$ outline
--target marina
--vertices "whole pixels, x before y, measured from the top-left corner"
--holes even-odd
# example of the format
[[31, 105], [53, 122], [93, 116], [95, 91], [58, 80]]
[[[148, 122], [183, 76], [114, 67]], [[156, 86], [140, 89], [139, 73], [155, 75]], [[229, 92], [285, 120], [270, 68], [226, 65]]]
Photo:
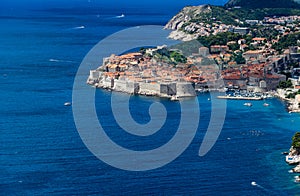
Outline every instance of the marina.
[[261, 100], [264, 98], [260, 97], [251, 97], [237, 96], [218, 96], [217, 98], [221, 99], [225, 99], [240, 100]]

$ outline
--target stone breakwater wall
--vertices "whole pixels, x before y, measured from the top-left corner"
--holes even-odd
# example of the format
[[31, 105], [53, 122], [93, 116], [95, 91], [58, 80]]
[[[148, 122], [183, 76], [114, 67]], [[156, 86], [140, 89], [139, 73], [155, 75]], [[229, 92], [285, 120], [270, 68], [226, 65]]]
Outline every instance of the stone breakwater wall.
[[189, 82], [166, 82], [162, 83], [158, 82], [135, 82], [124, 79], [117, 79], [106, 77], [101, 73], [96, 74], [91, 71], [90, 75], [87, 81], [87, 83], [96, 87], [101, 88], [132, 94], [137, 94], [151, 96], [155, 96], [171, 98], [174, 97], [178, 98], [183, 97], [192, 97], [196, 96], [195, 87]]

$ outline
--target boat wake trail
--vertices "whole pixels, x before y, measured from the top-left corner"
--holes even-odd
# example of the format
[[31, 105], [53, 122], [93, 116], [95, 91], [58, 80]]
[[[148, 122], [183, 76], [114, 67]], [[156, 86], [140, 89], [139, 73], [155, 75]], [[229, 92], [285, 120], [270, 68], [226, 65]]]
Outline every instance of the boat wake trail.
[[72, 30], [76, 30], [83, 29], [86, 27], [84, 26], [79, 26], [77, 27], [71, 28]]
[[55, 59], [49, 59], [49, 62], [60, 62], [69, 63], [73, 63], [74, 61], [65, 60]]
[[126, 16], [123, 14], [120, 15], [115, 17], [116, 18], [124, 18]]
[[251, 183], [252, 187], [253, 186], [261, 189], [269, 194], [271, 194], [271, 192], [273, 196], [274, 191], [268, 189], [258, 184], [254, 181], [252, 182]]
[[114, 19], [118, 19], [125, 18], [125, 15], [123, 14], [115, 16], [105, 18], [103, 18], [107, 20]]

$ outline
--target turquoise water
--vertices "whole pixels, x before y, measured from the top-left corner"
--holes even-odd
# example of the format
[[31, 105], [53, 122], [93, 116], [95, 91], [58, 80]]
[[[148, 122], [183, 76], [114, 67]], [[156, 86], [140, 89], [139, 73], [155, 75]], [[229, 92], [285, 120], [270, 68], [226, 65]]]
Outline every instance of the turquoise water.
[[[89, 152], [81, 140], [75, 126], [71, 107], [63, 107], [64, 103], [72, 100], [72, 90], [74, 78], [81, 61], [88, 51], [99, 41], [110, 34], [127, 27], [150, 24], [163, 25], [176, 13], [177, 8], [171, 11], [129, 10], [124, 19], [116, 19], [121, 11], [103, 10], [99, 13], [96, 8], [88, 12], [81, 9], [38, 11], [15, 14], [2, 14], [0, 21], [1, 28], [0, 33], [0, 103], [0, 189], [1, 195], [65, 194], [130, 195], [150, 194], [169, 195], [181, 195], [185, 194], [200, 195], [290, 195], [300, 194], [300, 185], [293, 183], [294, 175], [287, 172], [292, 168], [287, 165], [281, 152], [289, 150], [291, 136], [300, 128], [300, 114], [290, 114], [286, 112], [284, 103], [276, 99], [265, 100], [270, 104], [269, 108], [263, 106], [264, 101], [254, 101], [251, 108], [243, 106], [243, 101], [228, 101], [226, 120], [219, 139], [211, 151], [204, 157], [198, 157], [198, 151], [209, 122], [211, 111], [209, 97], [214, 98], [216, 94], [200, 94], [197, 98], [200, 104], [201, 114], [199, 129], [192, 143], [186, 151], [173, 162], [159, 169], [143, 172], [130, 172], [116, 169], [100, 161]], [[157, 134], [140, 140], [122, 132], [113, 119], [109, 103], [111, 92], [97, 89], [96, 96], [96, 106], [99, 119], [108, 135], [121, 145], [137, 150], [146, 150], [155, 148], [165, 143], [173, 136], [178, 124], [180, 108], [176, 102], [151, 97], [131, 96], [131, 112], [135, 120], [140, 123], [145, 123], [150, 120], [150, 116], [144, 112], [152, 102], [161, 102], [168, 110], [167, 125]], [[256, 182], [259, 186], [251, 186], [252, 181]], [[85, 25], [84, 29], [76, 28]]]

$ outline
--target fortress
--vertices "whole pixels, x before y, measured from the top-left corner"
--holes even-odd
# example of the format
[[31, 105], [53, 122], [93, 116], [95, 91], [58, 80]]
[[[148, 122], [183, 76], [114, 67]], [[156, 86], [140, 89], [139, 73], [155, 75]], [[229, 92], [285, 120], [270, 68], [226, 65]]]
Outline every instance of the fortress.
[[[95, 70], [91, 70], [87, 83], [96, 87], [132, 94], [136, 94], [150, 96], [157, 96], [175, 99], [183, 97], [192, 97], [196, 96], [194, 84], [186, 79], [186, 69], [178, 69], [168, 62], [160, 61], [141, 53], [137, 52], [135, 53], [130, 53], [119, 56], [113, 55], [104, 59], [102, 66]], [[146, 51], [153, 53], [153, 48]], [[163, 45], [160, 49], [164, 49]]]
[[94, 86], [98, 88], [102, 88], [132, 94], [136, 94], [150, 96], [156, 96], [169, 98], [173, 98], [192, 97], [196, 96], [194, 85], [192, 83], [183, 81], [181, 82], [176, 81], [174, 82], [156, 82], [150, 81], [152, 82], [142, 81], [139, 82], [135, 81], [131, 81], [127, 79], [123, 78], [118, 79], [107, 76], [102, 72], [98, 70], [91, 70], [87, 83]]

